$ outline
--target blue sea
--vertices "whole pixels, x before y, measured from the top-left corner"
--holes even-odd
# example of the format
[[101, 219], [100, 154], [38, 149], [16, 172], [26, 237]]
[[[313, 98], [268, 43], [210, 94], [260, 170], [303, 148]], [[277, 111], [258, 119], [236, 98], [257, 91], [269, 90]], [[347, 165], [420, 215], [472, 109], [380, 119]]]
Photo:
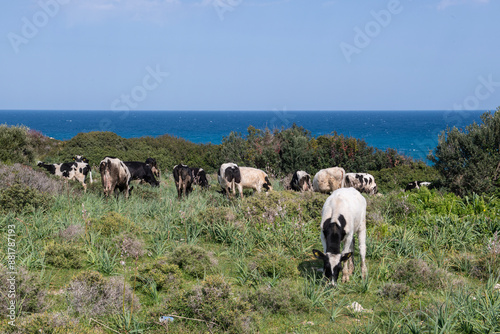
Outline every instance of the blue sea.
[[363, 139], [371, 146], [381, 149], [394, 148], [401, 154], [425, 161], [428, 153], [436, 147], [439, 134], [448, 127], [462, 128], [474, 122], [480, 123], [480, 115], [486, 111], [285, 111], [161, 111], [56, 111], [34, 110], [0, 110], [0, 124], [23, 125], [40, 132], [47, 136], [62, 140], [70, 139], [80, 132], [101, 131], [111, 131], [125, 138], [149, 136], [155, 137], [165, 134], [183, 138], [195, 143], [207, 143], [220, 144], [225, 136], [234, 131], [246, 136], [248, 125], [261, 129], [289, 128], [294, 123], [310, 131], [314, 137], [335, 132], [343, 135]]

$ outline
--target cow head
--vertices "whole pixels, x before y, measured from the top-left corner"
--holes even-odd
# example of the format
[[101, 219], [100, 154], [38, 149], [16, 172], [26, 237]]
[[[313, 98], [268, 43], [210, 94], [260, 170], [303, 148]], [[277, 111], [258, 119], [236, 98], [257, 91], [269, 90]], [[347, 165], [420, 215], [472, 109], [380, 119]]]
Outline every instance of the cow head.
[[343, 269], [342, 263], [348, 260], [352, 256], [352, 252], [347, 253], [342, 255], [343, 254], [333, 254], [328, 252], [325, 254], [319, 250], [313, 249], [313, 255], [317, 258], [323, 260], [324, 268], [323, 267], [325, 277], [330, 281], [332, 285], [336, 285], [340, 271]]
[[272, 191], [273, 189], [272, 185], [268, 177], [266, 175], [265, 179], [265, 183], [263, 185], [264, 189], [266, 189], [266, 191]]
[[87, 158], [80, 155], [77, 155], [73, 157], [73, 161], [78, 162], [88, 163], [89, 162]]

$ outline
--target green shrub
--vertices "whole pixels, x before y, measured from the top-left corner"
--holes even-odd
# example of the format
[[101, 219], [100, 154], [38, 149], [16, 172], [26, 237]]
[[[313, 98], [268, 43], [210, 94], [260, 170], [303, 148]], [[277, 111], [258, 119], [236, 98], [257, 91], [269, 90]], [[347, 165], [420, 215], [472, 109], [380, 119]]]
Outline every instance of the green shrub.
[[[71, 318], [68, 314], [60, 312], [50, 313], [45, 312], [25, 316], [15, 320], [15, 326], [9, 325], [0, 326], [0, 331], [5, 334], [39, 333], [48, 334], [63, 334], [67, 333], [78, 334], [87, 334], [91, 329], [80, 325], [77, 318]], [[101, 331], [95, 331], [98, 333]]]
[[258, 287], [255, 291], [250, 292], [248, 296], [248, 302], [252, 305], [254, 309], [260, 312], [266, 311], [275, 314], [285, 314], [304, 312], [308, 312], [310, 307], [310, 303], [307, 299], [293, 284], [290, 280], [286, 279], [280, 281], [279, 284], [274, 286], [266, 285]]
[[386, 284], [382, 286], [378, 293], [383, 297], [399, 300], [401, 300], [409, 291], [409, 287], [404, 283], [386, 283]]
[[74, 244], [51, 241], [45, 247], [45, 260], [46, 264], [51, 265], [57, 268], [74, 269], [78, 269], [83, 266], [84, 258], [85, 254], [82, 248]]
[[172, 300], [168, 306], [168, 308], [172, 309], [183, 316], [197, 319], [204, 320], [211, 331], [233, 333], [246, 333], [252, 331], [252, 316], [249, 304], [233, 293], [231, 285], [221, 276], [208, 276], [202, 283], [185, 292]]
[[127, 218], [116, 212], [108, 212], [107, 214], [99, 219], [91, 219], [91, 231], [98, 232], [105, 237], [109, 237], [118, 234], [123, 231], [127, 231], [131, 233], [137, 233], [139, 230], [134, 223]]
[[392, 277], [395, 280], [406, 284], [414, 288], [440, 289], [446, 287], [450, 281], [451, 275], [442, 269], [436, 268], [421, 259], [413, 259], [400, 263], [399, 263], [394, 266]]
[[299, 273], [297, 268], [297, 264], [292, 259], [285, 255], [274, 252], [261, 252], [255, 257], [253, 259], [250, 265], [249, 264], [250, 269], [257, 269], [260, 275], [264, 277], [269, 277], [271, 278], [279, 276], [281, 278], [289, 278], [298, 277]]
[[498, 192], [500, 181], [500, 107], [494, 113], [486, 112], [481, 117], [482, 123], [469, 125], [464, 129], [451, 128], [441, 134], [433, 154], [429, 158], [444, 178], [444, 185], [453, 192], [460, 196], [485, 193], [489, 194]]
[[180, 288], [182, 281], [182, 272], [177, 265], [169, 263], [168, 258], [160, 258], [152, 262], [151, 262], [141, 267], [138, 271], [138, 276], [133, 276], [130, 280], [136, 280], [143, 285], [147, 284], [151, 282], [155, 282], [158, 289], [169, 290], [173, 288]]
[[212, 253], [198, 246], [190, 245], [183, 245], [176, 248], [172, 253], [170, 257], [170, 262], [178, 266], [183, 272], [193, 277], [200, 278], [206, 274], [213, 272], [217, 264], [217, 262]]
[[52, 197], [44, 195], [35, 189], [17, 183], [0, 191], [0, 206], [5, 211], [23, 212], [24, 210], [41, 209], [47, 210], [51, 205], [53, 200]]
[[0, 127], [0, 161], [6, 163], [29, 163], [34, 161], [34, 154], [33, 149], [29, 147], [28, 128], [23, 126], [12, 126], [10, 127], [3, 123]]
[[379, 192], [385, 194], [396, 190], [405, 189], [409, 182], [418, 181], [427, 181], [439, 186], [441, 182], [441, 177], [438, 171], [434, 167], [429, 166], [422, 162], [414, 162], [406, 164], [393, 167], [369, 172], [374, 176]]

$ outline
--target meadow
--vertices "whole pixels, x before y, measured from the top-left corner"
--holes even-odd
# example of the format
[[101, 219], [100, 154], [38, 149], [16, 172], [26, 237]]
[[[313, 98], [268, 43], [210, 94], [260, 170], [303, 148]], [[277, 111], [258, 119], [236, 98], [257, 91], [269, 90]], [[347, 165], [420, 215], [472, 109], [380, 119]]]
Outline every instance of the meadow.
[[0, 249], [2, 282], [9, 279], [7, 236], [14, 238], [16, 290], [14, 327], [9, 316], [9, 296], [2, 290], [0, 309], [2, 333], [391, 333], [494, 333], [500, 331], [500, 201], [496, 196], [478, 195], [459, 197], [447, 191], [423, 189], [405, 193], [401, 189], [387, 190], [382, 195], [367, 196], [367, 263], [369, 272], [367, 280], [361, 280], [357, 248], [355, 252], [355, 272], [350, 281], [334, 287], [325, 283], [320, 270], [323, 264], [312, 256], [312, 248], [321, 249], [319, 226], [322, 206], [328, 195], [313, 193], [296, 193], [286, 189], [283, 179], [271, 179], [275, 191], [230, 199], [220, 194], [215, 174], [210, 175], [211, 188], [206, 191], [196, 188], [187, 199], [178, 200], [172, 176], [164, 173], [158, 188], [137, 184], [128, 201], [123, 196], [104, 198], [98, 173], [94, 172], [95, 181], [85, 194], [77, 182], [67, 182], [20, 164], [0, 165], [2, 214], [0, 220], [3, 244]]

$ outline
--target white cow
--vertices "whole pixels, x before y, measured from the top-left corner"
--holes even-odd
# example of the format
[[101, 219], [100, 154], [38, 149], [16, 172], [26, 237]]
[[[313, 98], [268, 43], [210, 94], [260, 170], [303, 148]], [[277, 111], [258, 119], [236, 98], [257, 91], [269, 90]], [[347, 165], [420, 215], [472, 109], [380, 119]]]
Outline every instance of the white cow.
[[[353, 188], [340, 188], [332, 193], [327, 199], [322, 209], [321, 230], [321, 238], [324, 253], [313, 248], [313, 253], [316, 258], [324, 260], [324, 275], [335, 285], [339, 275], [340, 270], [342, 270], [342, 281], [347, 282], [354, 269], [352, 257], [354, 250], [354, 233], [357, 233], [358, 237], [359, 250], [361, 258], [362, 277], [366, 278], [367, 270], [365, 262], [366, 250], [366, 201], [359, 191]], [[349, 260], [344, 268], [341, 264]], [[341, 251], [341, 245], [342, 241], [344, 246]]]
[[344, 187], [344, 183], [345, 169], [338, 167], [333, 167], [331, 168], [323, 169], [317, 172], [313, 180], [313, 188], [315, 192], [327, 193], [331, 193], [337, 189]]
[[372, 195], [376, 194], [378, 192], [376, 182], [375, 184], [375, 179], [372, 174], [364, 173], [346, 173], [345, 178], [344, 187], [353, 187], [359, 191]]
[[241, 177], [241, 181], [238, 183], [236, 183], [236, 188], [237, 187], [241, 197], [243, 197], [243, 188], [252, 189], [260, 193], [264, 188], [267, 192], [272, 190], [272, 186], [269, 179], [267, 174], [262, 170], [250, 167], [239, 167]]

